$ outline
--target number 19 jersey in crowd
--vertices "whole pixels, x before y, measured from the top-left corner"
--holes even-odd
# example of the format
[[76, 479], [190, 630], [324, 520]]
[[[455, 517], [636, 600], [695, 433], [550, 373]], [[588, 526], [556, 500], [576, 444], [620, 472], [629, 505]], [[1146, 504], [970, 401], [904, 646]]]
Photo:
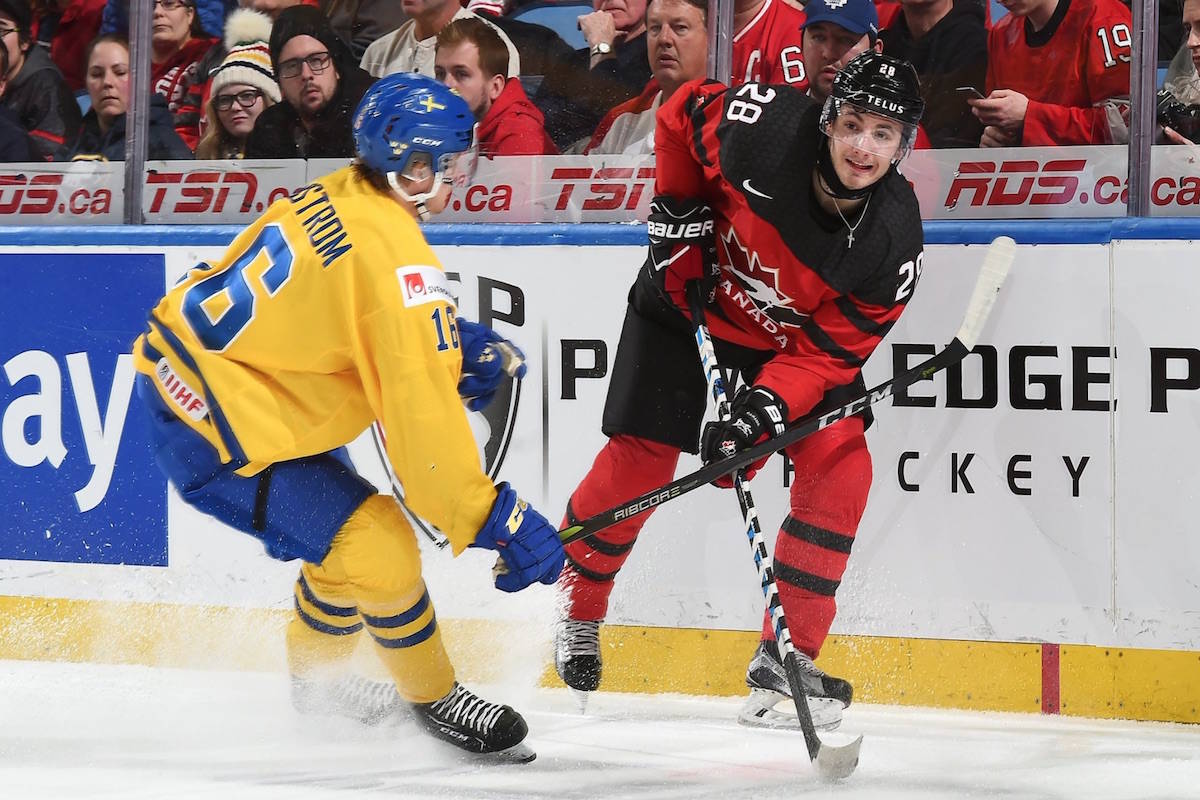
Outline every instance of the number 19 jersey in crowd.
[[280, 200], [238, 236], [219, 260], [193, 268], [152, 310], [147, 331], [133, 346], [136, 369], [151, 378], [166, 406], [215, 448], [222, 462], [238, 464], [237, 475], [253, 476], [271, 464], [331, 451], [350, 442], [377, 419], [384, 425], [389, 460], [405, 487], [410, 508], [445, 531], [458, 553], [470, 543], [488, 516], [497, 491], [481, 469], [477, 448], [457, 391], [461, 362], [453, 298], [440, 264], [412, 218], [397, 204], [394, 214], [380, 215], [379, 193], [347, 167]]

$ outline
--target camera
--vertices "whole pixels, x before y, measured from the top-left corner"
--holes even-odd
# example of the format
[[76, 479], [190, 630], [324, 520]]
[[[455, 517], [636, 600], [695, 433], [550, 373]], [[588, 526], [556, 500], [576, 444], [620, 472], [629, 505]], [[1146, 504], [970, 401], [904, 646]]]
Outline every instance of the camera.
[[1156, 100], [1156, 120], [1160, 125], [1169, 126], [1178, 133], [1193, 142], [1200, 142], [1200, 104], [1188, 104], [1181, 101], [1168, 89], [1164, 88], [1157, 93]]

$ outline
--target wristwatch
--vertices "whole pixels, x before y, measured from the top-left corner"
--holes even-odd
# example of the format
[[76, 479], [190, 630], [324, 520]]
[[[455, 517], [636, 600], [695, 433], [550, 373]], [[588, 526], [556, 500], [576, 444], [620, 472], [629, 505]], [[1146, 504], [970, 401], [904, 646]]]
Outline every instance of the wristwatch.
[[612, 45], [606, 42], [600, 42], [593, 46], [590, 51], [590, 55], [593, 57], [612, 53]]

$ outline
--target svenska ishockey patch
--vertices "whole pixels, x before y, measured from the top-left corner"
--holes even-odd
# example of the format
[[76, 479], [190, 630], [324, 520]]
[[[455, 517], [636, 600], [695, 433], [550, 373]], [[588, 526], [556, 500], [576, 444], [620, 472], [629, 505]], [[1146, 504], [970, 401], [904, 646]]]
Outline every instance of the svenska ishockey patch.
[[404, 306], [411, 307], [431, 302], [444, 301], [452, 306], [456, 304], [444, 272], [440, 268], [432, 266], [414, 265], [398, 268], [396, 272], [401, 288]]

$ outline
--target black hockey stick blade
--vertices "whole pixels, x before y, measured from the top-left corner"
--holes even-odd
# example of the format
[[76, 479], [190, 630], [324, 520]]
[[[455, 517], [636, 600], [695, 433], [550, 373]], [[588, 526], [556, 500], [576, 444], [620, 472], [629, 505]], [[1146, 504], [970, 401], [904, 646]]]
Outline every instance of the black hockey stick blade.
[[1009, 237], [998, 237], [989, 247], [957, 335], [946, 347], [925, 361], [843, 405], [823, 414], [808, 416], [794, 422], [781, 434], [728, 458], [713, 462], [691, 473], [633, 499], [568, 526], [558, 532], [563, 544], [592, 535], [621, 521], [648, 511], [772, 454], [844, 418], [858, 414], [870, 407], [889, 398], [897, 391], [913, 385], [962, 360], [976, 344], [1010, 268], [1015, 252], [1015, 241]]

